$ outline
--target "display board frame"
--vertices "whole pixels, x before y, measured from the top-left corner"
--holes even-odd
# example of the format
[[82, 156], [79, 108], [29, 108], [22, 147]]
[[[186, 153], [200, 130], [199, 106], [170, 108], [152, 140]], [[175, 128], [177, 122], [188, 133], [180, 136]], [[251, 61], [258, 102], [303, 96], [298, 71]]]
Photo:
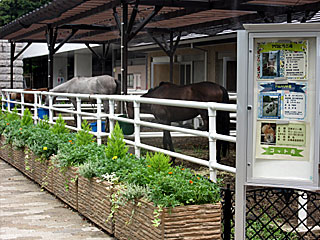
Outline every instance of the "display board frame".
[[[243, 49], [247, 49], [248, 61], [245, 65], [247, 73], [238, 79], [238, 95], [239, 89], [246, 93], [246, 97], [238, 98], [238, 109], [243, 114], [247, 114], [246, 118], [239, 118], [238, 124], [247, 126], [247, 133], [240, 137], [237, 131], [237, 142], [246, 149], [245, 153], [237, 153], [237, 157], [242, 157], [246, 163], [245, 172], [245, 185], [251, 185], [289, 187], [296, 187], [306, 189], [319, 189], [319, 154], [320, 142], [319, 138], [320, 106], [320, 82], [319, 78], [320, 48], [320, 31], [312, 31], [290, 25], [286, 31], [280, 31], [281, 25], [277, 25], [259, 29], [254, 25], [243, 34], [247, 39], [243, 41]], [[257, 75], [259, 65], [257, 61], [257, 44], [263, 41], [277, 43], [282, 43], [272, 47], [284, 46], [288, 43], [297, 42], [307, 40], [307, 53], [304, 55], [294, 46], [292, 51], [285, 48], [277, 52], [265, 45], [269, 53], [260, 53], [260, 71], [266, 58], [272, 59], [278, 67], [277, 72], [270, 73], [266, 71], [260, 75], [259, 81]], [[264, 146], [262, 133], [259, 140], [259, 131], [264, 128], [273, 130], [277, 143], [270, 142]], [[275, 103], [274, 113], [268, 115], [260, 109], [270, 103]], [[279, 72], [279, 65], [289, 62], [288, 66], [293, 66], [300, 71], [286, 68], [286, 71]], [[257, 145], [265, 150], [257, 155]], [[289, 105], [284, 107], [284, 99]], [[237, 171], [240, 162], [237, 158]], [[312, 76], [312, 80], [306, 79]], [[287, 61], [282, 60], [285, 56]], [[310, 95], [313, 101], [309, 100]], [[274, 89], [275, 84], [278, 88]]]

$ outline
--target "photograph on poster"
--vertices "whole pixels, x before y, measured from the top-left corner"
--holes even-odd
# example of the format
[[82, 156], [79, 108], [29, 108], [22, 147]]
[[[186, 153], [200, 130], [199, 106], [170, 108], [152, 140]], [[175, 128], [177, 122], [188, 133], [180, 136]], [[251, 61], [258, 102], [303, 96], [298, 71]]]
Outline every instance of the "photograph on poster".
[[270, 52], [262, 52], [261, 55], [261, 59], [262, 59], [261, 63], [262, 65], [260, 69], [261, 69], [261, 77], [264, 78], [272, 78], [281, 76], [279, 74], [279, 51], [272, 51]]
[[261, 144], [271, 145], [275, 145], [276, 143], [276, 125], [277, 124], [268, 122], [264, 122], [262, 123], [261, 124], [261, 131], [260, 136]]
[[260, 105], [261, 107], [259, 117], [261, 118], [278, 119], [281, 117], [280, 110], [280, 100], [281, 96], [280, 94], [266, 93], [262, 93], [264, 94], [260, 94]]

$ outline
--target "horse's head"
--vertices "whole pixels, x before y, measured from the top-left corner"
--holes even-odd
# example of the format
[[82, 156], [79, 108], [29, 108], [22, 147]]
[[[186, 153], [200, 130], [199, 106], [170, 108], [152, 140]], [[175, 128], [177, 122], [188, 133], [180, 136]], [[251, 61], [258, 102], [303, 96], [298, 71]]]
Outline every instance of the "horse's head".
[[127, 110], [127, 114], [130, 119], [133, 119], [134, 117], [134, 112], [133, 103], [131, 102], [127, 102], [126, 104]]

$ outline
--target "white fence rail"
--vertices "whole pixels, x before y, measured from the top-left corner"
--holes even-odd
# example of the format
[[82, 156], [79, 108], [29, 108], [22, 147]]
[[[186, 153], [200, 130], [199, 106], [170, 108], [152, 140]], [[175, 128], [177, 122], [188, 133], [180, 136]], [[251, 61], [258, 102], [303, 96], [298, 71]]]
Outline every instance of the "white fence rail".
[[[236, 137], [232, 136], [221, 135], [216, 132], [216, 110], [234, 112], [236, 112], [236, 104], [226, 104], [211, 102], [201, 102], [163, 99], [141, 98], [140, 96], [108, 95], [72, 94], [34, 91], [25, 91], [18, 89], [1, 89], [2, 101], [2, 111], [6, 111], [5, 104], [10, 113], [12, 110], [11, 104], [16, 104], [20, 105], [18, 114], [22, 116], [25, 108], [28, 107], [33, 110], [33, 118], [35, 123], [39, 122], [38, 112], [39, 108], [48, 109], [49, 113], [49, 123], [55, 124], [54, 111], [71, 115], [62, 117], [66, 120], [75, 119], [72, 115], [76, 116], [76, 127], [68, 125], [65, 127], [77, 131], [81, 129], [81, 123], [82, 119], [88, 119], [96, 121], [97, 125], [97, 132], [90, 132], [95, 135], [99, 145], [102, 141], [101, 138], [110, 134], [103, 131], [101, 124], [104, 119], [109, 119], [109, 130], [111, 133], [114, 127], [115, 121], [119, 121], [134, 124], [134, 140], [130, 140], [127, 135], [125, 140], [127, 144], [134, 146], [135, 150], [135, 154], [139, 157], [141, 148], [148, 150], [160, 152], [178, 158], [182, 159], [208, 167], [210, 172], [210, 180], [216, 180], [217, 169], [233, 173], [237, 172], [235, 168], [218, 163], [216, 159], [216, 141], [220, 140], [232, 142], [236, 143]], [[156, 104], [179, 107], [184, 107], [202, 109], [207, 109], [209, 118], [209, 131], [202, 131], [191, 129], [154, 123], [141, 120], [140, 107], [140, 103]], [[150, 127], [165, 130], [173, 131], [172, 136], [195, 136], [207, 138], [209, 142], [209, 160], [201, 159], [178, 153], [141, 143], [141, 138], [145, 136], [151, 137], [158, 136], [160, 134], [146, 133], [141, 132], [141, 126]], [[119, 118], [119, 114], [115, 114], [115, 101], [133, 102], [134, 108], [134, 119]], [[58, 96], [63, 97], [77, 98], [77, 109], [73, 110], [72, 105], [68, 104], [54, 104], [53, 98]], [[102, 100], [109, 100], [109, 112], [105, 114], [102, 110]], [[34, 94], [34, 103], [28, 103], [25, 102], [25, 94]], [[89, 112], [91, 104], [83, 104], [82, 101], [93, 100], [96, 112]], [[11, 93], [21, 93], [21, 101], [11, 100], [10, 98]], [[49, 97], [49, 105], [45, 106], [41, 100], [43, 95]]]

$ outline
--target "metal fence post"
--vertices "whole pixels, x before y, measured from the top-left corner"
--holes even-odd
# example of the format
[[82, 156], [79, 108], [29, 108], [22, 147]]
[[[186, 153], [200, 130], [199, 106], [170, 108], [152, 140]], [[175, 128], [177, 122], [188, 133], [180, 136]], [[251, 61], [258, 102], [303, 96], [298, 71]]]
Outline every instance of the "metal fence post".
[[49, 95], [49, 122], [52, 123], [53, 123], [53, 108], [52, 110], [53, 104], [53, 96], [51, 95]]
[[97, 98], [97, 141], [98, 145], [101, 145], [102, 141], [101, 140], [101, 134], [102, 130], [101, 125], [101, 104], [102, 102], [100, 98]]
[[37, 104], [38, 98], [37, 97], [37, 93], [34, 93], [34, 124], [37, 124], [38, 112], [37, 108], [38, 108]]
[[227, 189], [225, 189], [224, 202], [223, 214], [224, 218], [223, 224], [224, 228], [223, 237], [224, 240], [230, 240], [231, 238], [231, 221], [233, 217], [232, 214], [232, 199], [230, 187], [230, 184], [228, 184], [227, 187]]
[[216, 182], [217, 175], [217, 171], [212, 166], [213, 163], [217, 163], [216, 156], [216, 135], [216, 110], [212, 108], [214, 107], [212, 105], [208, 107], [209, 125], [209, 164], [210, 180]]
[[109, 117], [110, 115], [109, 120], [109, 130], [110, 134], [112, 133], [114, 129], [115, 121], [114, 119], [110, 119], [114, 116], [115, 110], [115, 102], [112, 98], [112, 100], [109, 100]]
[[10, 95], [8, 91], [6, 94], [7, 98], [6, 96], [7, 104], [8, 112], [11, 112], [10, 99]]
[[2, 111], [5, 111], [4, 104], [5, 106], [4, 102], [5, 104], [4, 100], [6, 99], [4, 94], [5, 93], [1, 92], [2, 100], [1, 98], [1, 103]]
[[25, 115], [24, 114], [24, 93], [21, 92], [21, 116]]
[[77, 129], [81, 130], [81, 100], [78, 96], [76, 99], [77, 110], [76, 108], [77, 114]]
[[140, 136], [140, 124], [137, 123], [140, 121], [140, 103], [135, 100], [134, 103], [134, 119], [135, 137], [135, 154], [139, 159], [140, 155], [140, 147], [136, 146], [141, 143]]

